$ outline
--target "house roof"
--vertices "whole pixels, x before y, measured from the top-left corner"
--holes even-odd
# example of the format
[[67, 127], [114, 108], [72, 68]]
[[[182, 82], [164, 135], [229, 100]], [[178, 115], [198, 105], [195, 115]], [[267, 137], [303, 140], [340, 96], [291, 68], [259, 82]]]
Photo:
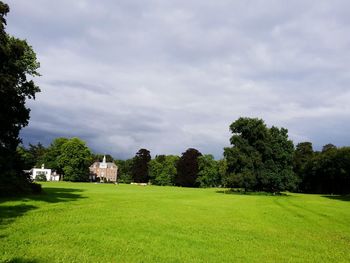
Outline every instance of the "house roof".
[[111, 162], [104, 162], [106, 163], [102, 162], [95, 162], [89, 167], [93, 168], [96, 167], [94, 168], [100, 167], [100, 164], [106, 164], [107, 168], [117, 168], [117, 165], [115, 163]]

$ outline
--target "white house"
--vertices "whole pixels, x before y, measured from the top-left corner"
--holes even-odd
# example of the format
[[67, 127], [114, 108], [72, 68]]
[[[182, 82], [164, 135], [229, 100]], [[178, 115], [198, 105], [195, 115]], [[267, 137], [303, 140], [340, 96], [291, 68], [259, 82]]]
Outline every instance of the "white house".
[[42, 174], [46, 176], [47, 181], [59, 181], [59, 175], [55, 174], [57, 173], [52, 173], [51, 169], [45, 169], [44, 164], [43, 164], [41, 168], [33, 168], [30, 170], [30, 174], [32, 179], [35, 180], [37, 176]]

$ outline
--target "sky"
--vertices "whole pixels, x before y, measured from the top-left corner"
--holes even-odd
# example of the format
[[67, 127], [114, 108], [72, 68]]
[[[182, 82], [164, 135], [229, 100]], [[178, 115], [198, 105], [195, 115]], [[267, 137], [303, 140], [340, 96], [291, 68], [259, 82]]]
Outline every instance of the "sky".
[[150, 150], [152, 155], [161, 154], [180, 154], [191, 147], [220, 159], [224, 147], [229, 146], [229, 125], [241, 116], [263, 118], [268, 126], [286, 127], [293, 142], [311, 141], [317, 150], [329, 142], [339, 146], [350, 145], [350, 1], [299, 0], [291, 1], [270, 0], [214, 1], [192, 0], [146, 1], [122, 0], [86, 1], [10, 0], [7, 32], [19, 38], [26, 39], [33, 48], [41, 64], [40, 71], [42, 76], [34, 79], [41, 89], [35, 100], [27, 103], [31, 110], [30, 124], [21, 131], [24, 144], [41, 142], [47, 146], [56, 137], [80, 137], [95, 153], [108, 154], [120, 159], [131, 158], [141, 147]]

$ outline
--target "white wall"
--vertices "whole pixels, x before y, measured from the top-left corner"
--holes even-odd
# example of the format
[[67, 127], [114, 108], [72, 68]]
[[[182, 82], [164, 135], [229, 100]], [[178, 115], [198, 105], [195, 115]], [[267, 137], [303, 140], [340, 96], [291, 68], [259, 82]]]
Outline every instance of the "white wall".
[[32, 179], [36, 180], [35, 179], [38, 174], [44, 173], [46, 177], [47, 181], [59, 181], [59, 177], [57, 174], [56, 176], [51, 174], [51, 169], [45, 169], [37, 168], [33, 168], [32, 171], [31, 175]]

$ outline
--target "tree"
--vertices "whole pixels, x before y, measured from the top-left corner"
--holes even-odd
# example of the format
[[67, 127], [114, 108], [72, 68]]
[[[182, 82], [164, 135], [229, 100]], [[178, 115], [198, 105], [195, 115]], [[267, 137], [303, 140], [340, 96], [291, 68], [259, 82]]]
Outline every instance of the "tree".
[[41, 164], [45, 163], [44, 159], [47, 149], [39, 142], [37, 145], [29, 144], [29, 148], [27, 149], [23, 146], [18, 146], [17, 151], [21, 157], [22, 160], [24, 165], [24, 169], [28, 170], [34, 167], [39, 167], [42, 165]]
[[224, 180], [227, 174], [227, 163], [226, 159], [222, 159], [217, 162], [218, 164], [218, 172], [221, 179], [221, 183], [220, 186], [224, 186], [225, 184]]
[[178, 156], [170, 155], [159, 155], [149, 162], [149, 169], [150, 181], [152, 184], [159, 185], [174, 185], [174, 181], [176, 174], [176, 164], [179, 158]]
[[37, 174], [35, 180], [36, 181], [46, 182], [47, 180], [47, 178], [45, 174], [41, 173], [39, 174]]
[[132, 177], [134, 182], [139, 183], [148, 183], [149, 179], [148, 164], [151, 159], [150, 151], [146, 149], [140, 149], [136, 154], [134, 158], [133, 157], [132, 172]]
[[322, 147], [322, 152], [325, 152], [332, 149], [336, 149], [338, 148], [334, 145], [330, 143], [325, 145]]
[[179, 186], [188, 187], [198, 187], [199, 185], [198, 181], [197, 180], [199, 170], [198, 161], [198, 157], [202, 156], [202, 154], [197, 150], [193, 148], [189, 148], [184, 152], [177, 163], [176, 167], [177, 169], [177, 173], [175, 179], [175, 185]]
[[109, 154], [103, 155], [105, 154], [93, 154], [93, 161], [97, 161], [98, 162], [103, 160], [103, 157], [106, 157], [106, 162], [114, 162], [114, 158]]
[[39, 76], [37, 69], [39, 68], [35, 53], [25, 40], [21, 40], [10, 36], [5, 32], [6, 21], [5, 17], [9, 11], [8, 5], [0, 1], [0, 96], [0, 189], [0, 193], [4, 195], [22, 192], [29, 191], [31, 187], [31, 181], [22, 172], [22, 163], [19, 155], [17, 151], [17, 147], [20, 142], [19, 133], [22, 128], [28, 125], [30, 109], [26, 107], [26, 99], [35, 99], [35, 94], [40, 91], [39, 87], [35, 85], [33, 80], [28, 78], [28, 76], [32, 77]]
[[78, 138], [72, 138], [63, 143], [61, 147], [61, 153], [58, 158], [57, 162], [60, 168], [61, 167], [64, 173], [63, 179], [66, 181], [89, 181], [89, 166], [92, 160], [92, 155], [90, 150], [83, 141]]
[[197, 181], [198, 182], [200, 187], [218, 187], [222, 185], [222, 171], [220, 170], [219, 161], [216, 161], [212, 155], [203, 155], [199, 157], [198, 158], [198, 163], [199, 169]]
[[295, 173], [298, 177], [299, 179], [299, 183], [298, 190], [300, 191], [304, 188], [303, 183], [305, 175], [305, 169], [307, 164], [312, 158], [314, 154], [313, 148], [311, 142], [302, 142], [298, 144], [297, 144], [296, 148], [294, 152], [293, 161], [293, 169]]
[[296, 180], [292, 168], [293, 155], [294, 147], [292, 141], [288, 139], [288, 129], [274, 127], [268, 128], [265, 124], [263, 120], [255, 118], [240, 118], [229, 126], [233, 135], [230, 139], [232, 147], [224, 149], [224, 154], [228, 167], [228, 173], [225, 179], [226, 186], [231, 187], [238, 187], [243, 188], [247, 191], [258, 191], [277, 192], [285, 190], [291, 190], [295, 188]]
[[321, 152], [316, 152], [306, 165], [305, 168], [302, 184], [302, 190], [309, 193], [330, 194], [350, 194], [350, 147], [343, 147], [341, 148], [331, 147]]
[[132, 173], [133, 159], [128, 159], [126, 160], [116, 160], [114, 161], [115, 163], [118, 167], [118, 182], [121, 183], [131, 183], [132, 181]]
[[51, 169], [56, 171], [59, 174], [63, 174], [63, 168], [60, 164], [58, 160], [62, 153], [63, 147], [64, 144], [69, 141], [69, 138], [60, 137], [55, 139], [54, 139], [50, 146], [47, 149], [44, 155], [41, 159], [41, 162], [45, 164], [45, 166]]

